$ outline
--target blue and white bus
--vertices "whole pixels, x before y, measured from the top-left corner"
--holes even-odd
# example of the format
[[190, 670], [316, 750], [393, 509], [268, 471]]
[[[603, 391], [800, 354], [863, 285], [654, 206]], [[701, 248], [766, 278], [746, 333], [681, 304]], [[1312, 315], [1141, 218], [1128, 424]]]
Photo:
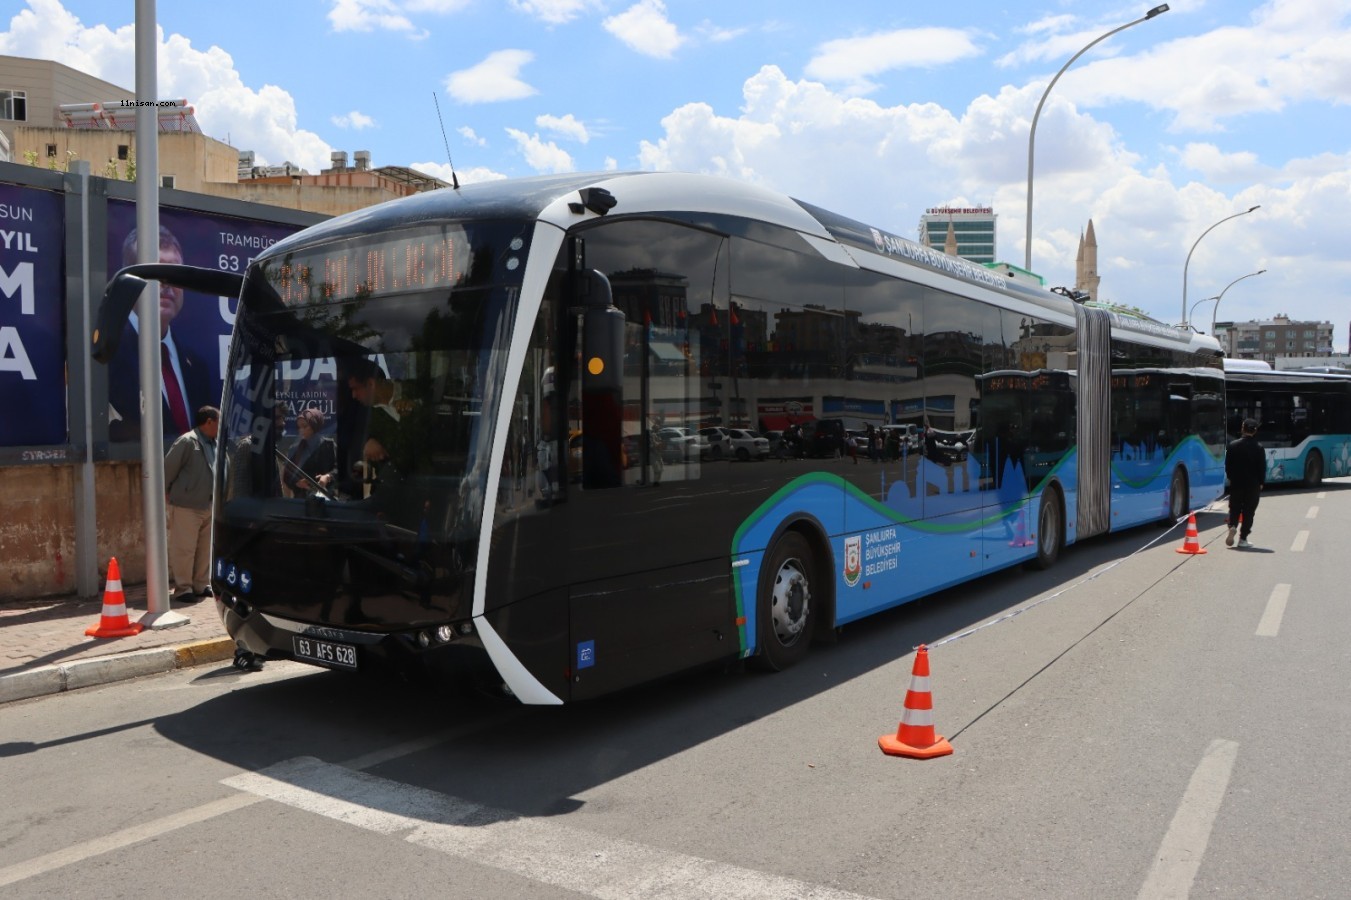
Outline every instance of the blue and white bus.
[[[605, 173], [501, 181], [430, 192], [333, 219], [271, 246], [236, 284], [240, 299], [224, 400], [213, 533], [216, 601], [242, 660], [292, 658], [339, 669], [414, 668], [458, 657], [485, 660], [515, 698], [538, 705], [576, 701], [712, 662], [749, 658], [772, 670], [790, 666], [841, 625], [1004, 567], [1052, 564], [1064, 547], [1101, 533], [1178, 518], [1221, 495], [1223, 480], [1223, 369], [1214, 339], [1090, 307], [767, 189], [720, 178], [672, 173]], [[891, 442], [891, 450], [743, 461], [672, 451], [663, 438], [714, 426], [775, 431], [815, 423], [839, 430], [913, 424], [927, 440]], [[324, 413], [338, 464], [308, 494], [287, 496], [278, 475], [296, 455], [276, 424], [316, 404]], [[156, 267], [166, 281], [222, 275]], [[135, 286], [135, 268], [114, 282]]]
[[1309, 370], [1273, 370], [1264, 362], [1225, 359], [1227, 427], [1230, 439], [1238, 439], [1241, 421], [1250, 417], [1261, 423], [1256, 437], [1267, 454], [1267, 483], [1300, 483], [1316, 487], [1325, 476], [1351, 476], [1351, 375]]

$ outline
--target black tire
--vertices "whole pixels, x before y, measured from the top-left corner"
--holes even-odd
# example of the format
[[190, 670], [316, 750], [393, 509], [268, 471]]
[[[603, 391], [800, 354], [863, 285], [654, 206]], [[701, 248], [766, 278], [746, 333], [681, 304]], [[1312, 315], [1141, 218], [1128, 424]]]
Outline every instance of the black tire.
[[749, 451], [743, 447], [739, 447], [736, 451], [736, 456], [739, 461], [749, 461], [750, 457]]
[[1189, 497], [1189, 481], [1184, 469], [1178, 468], [1174, 472], [1170, 483], [1168, 513], [1166, 518], [1160, 521], [1160, 527], [1171, 527], [1187, 514]]
[[1318, 450], [1313, 450], [1309, 454], [1306, 462], [1304, 484], [1308, 487], [1318, 487], [1323, 480], [1324, 466], [1322, 455]]
[[814, 551], [805, 537], [800, 532], [788, 531], [779, 537], [765, 558], [757, 592], [757, 625], [759, 653], [756, 659], [758, 667], [771, 671], [781, 671], [801, 661], [808, 652], [815, 625], [816, 602], [813, 597], [813, 583], [822, 591], [824, 587], [818, 580], [819, 568]]
[[1036, 541], [1036, 556], [1030, 563], [1031, 567], [1038, 570], [1046, 570], [1055, 564], [1063, 545], [1064, 533], [1063, 525], [1064, 521], [1063, 503], [1058, 489], [1049, 486], [1042, 494], [1037, 520]]

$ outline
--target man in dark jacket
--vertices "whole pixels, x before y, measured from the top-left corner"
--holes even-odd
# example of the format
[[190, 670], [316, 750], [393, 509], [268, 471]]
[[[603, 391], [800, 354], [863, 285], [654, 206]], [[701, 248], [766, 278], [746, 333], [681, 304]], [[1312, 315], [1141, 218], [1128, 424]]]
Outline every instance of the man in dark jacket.
[[1233, 546], [1238, 531], [1238, 548], [1251, 548], [1248, 537], [1252, 529], [1254, 515], [1265, 480], [1266, 464], [1265, 452], [1255, 438], [1259, 425], [1256, 419], [1248, 418], [1241, 424], [1241, 437], [1228, 445], [1225, 463], [1225, 468], [1230, 487], [1228, 530], [1225, 542], [1227, 546]]

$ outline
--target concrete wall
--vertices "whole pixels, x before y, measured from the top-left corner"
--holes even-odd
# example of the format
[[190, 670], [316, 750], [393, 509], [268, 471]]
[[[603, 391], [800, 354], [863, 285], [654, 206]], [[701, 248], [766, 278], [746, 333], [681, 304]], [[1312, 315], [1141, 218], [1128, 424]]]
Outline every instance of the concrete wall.
[[[67, 466], [0, 467], [0, 496], [5, 497], [0, 516], [0, 599], [22, 599], [75, 592], [75, 502], [78, 468]], [[109, 557], [117, 557], [124, 582], [139, 583], [145, 580], [144, 536], [139, 462], [96, 463], [97, 555], [100, 578], [105, 577]]]
[[[68, 159], [89, 161], [93, 175], [126, 180], [129, 159], [136, 156], [135, 132], [41, 127], [15, 127], [11, 150], [13, 162], [26, 163], [25, 151], [37, 152], [36, 166], [45, 168], [54, 163], [58, 171], [65, 171]], [[175, 189], [202, 192], [206, 186], [216, 183], [234, 184], [237, 179], [238, 151], [225, 143], [198, 133], [163, 132], [158, 134], [159, 172], [160, 176], [173, 176]], [[56, 156], [47, 156], [48, 145], [55, 146]]]

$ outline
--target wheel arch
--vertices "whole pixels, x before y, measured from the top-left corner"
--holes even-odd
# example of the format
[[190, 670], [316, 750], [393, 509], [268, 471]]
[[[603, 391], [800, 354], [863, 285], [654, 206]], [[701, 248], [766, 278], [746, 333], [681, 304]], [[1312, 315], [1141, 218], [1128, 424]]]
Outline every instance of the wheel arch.
[[[766, 543], [765, 552], [769, 553], [784, 533], [794, 531], [800, 533], [808, 543], [825, 577], [821, 579], [819, 603], [812, 640], [831, 639], [835, 632], [836, 602], [836, 576], [835, 555], [826, 529], [818, 518], [808, 513], [797, 513], [784, 519], [775, 529]], [[762, 567], [756, 581], [757, 594], [765, 588], [765, 578], [773, 577]], [[761, 650], [757, 643], [757, 654]]]

